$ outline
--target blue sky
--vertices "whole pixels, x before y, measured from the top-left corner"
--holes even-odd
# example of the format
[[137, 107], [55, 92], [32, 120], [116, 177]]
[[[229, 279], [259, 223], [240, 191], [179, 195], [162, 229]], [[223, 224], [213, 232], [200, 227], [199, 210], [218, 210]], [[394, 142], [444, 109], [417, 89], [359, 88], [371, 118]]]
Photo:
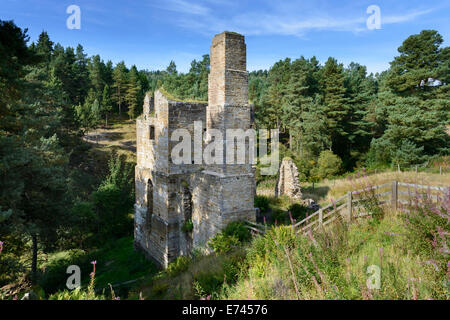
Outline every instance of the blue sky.
[[[28, 28], [31, 41], [35, 41], [41, 31], [46, 30], [54, 42], [74, 47], [80, 42], [89, 55], [98, 54], [105, 60], [111, 60], [115, 63], [124, 60], [128, 66], [136, 64], [138, 68], [152, 70], [165, 69], [171, 60], [175, 61], [179, 71], [188, 72], [191, 61], [208, 52], [212, 36], [225, 30], [240, 32], [246, 36], [249, 70], [266, 69], [279, 59], [316, 56], [322, 63], [331, 55], [346, 65], [352, 61], [366, 65], [371, 73], [387, 69], [403, 40], [425, 29], [437, 29], [443, 36], [447, 47], [450, 39], [450, 0], [390, 0], [351, 1], [347, 0], [258, 1], [240, 0], [148, 0], [134, 1], [98, 0], [94, 1], [78, 0], [0, 0], [0, 20], [13, 20], [22, 28]], [[66, 26], [66, 21], [69, 16], [66, 12], [67, 7], [73, 4], [81, 8], [81, 30], [69, 30]], [[365, 23], [370, 15], [365, 12], [370, 5], [378, 5], [381, 11], [381, 29], [369, 30]]]

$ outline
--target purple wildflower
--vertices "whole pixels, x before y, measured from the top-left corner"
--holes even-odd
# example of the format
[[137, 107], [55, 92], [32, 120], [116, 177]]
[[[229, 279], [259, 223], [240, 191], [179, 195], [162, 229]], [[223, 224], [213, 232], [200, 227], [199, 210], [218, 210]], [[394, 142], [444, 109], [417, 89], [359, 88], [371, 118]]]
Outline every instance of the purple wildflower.
[[91, 263], [93, 266], [93, 272], [91, 273], [91, 277], [95, 276], [96, 268], [95, 269], [97, 262], [96, 260], [92, 261]]

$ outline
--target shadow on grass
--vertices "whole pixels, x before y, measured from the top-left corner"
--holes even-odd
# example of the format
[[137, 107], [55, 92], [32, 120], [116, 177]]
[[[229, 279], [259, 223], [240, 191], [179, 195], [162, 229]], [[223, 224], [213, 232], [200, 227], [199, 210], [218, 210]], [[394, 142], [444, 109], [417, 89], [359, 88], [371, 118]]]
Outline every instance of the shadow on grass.
[[325, 199], [328, 194], [330, 190], [330, 187], [326, 186], [314, 186], [316, 187], [308, 186], [310, 187], [306, 187], [302, 188], [302, 190], [303, 198], [306, 199], [310, 198], [314, 200], [315, 202], [319, 203], [320, 201]]

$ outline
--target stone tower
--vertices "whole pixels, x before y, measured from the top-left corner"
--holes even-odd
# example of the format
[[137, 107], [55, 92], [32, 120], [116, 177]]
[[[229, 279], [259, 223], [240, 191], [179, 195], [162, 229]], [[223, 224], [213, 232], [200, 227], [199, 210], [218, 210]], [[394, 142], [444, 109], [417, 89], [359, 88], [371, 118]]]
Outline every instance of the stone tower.
[[[135, 170], [136, 190], [135, 219], [135, 246], [160, 265], [165, 266], [180, 255], [189, 255], [193, 248], [205, 248], [209, 239], [222, 230], [229, 222], [239, 220], [255, 220], [255, 209], [253, 205], [256, 188], [254, 170], [247, 155], [243, 164], [227, 164], [226, 151], [228, 146], [236, 148], [234, 136], [227, 136], [227, 129], [241, 129], [245, 131], [252, 127], [251, 107], [248, 103], [248, 74], [246, 70], [246, 46], [243, 36], [235, 33], [225, 32], [215, 36], [211, 48], [211, 68], [209, 78], [209, 104], [177, 101], [167, 98], [162, 91], [157, 90], [153, 97], [147, 96], [144, 105], [144, 114], [137, 119], [137, 165]], [[206, 164], [198, 161], [198, 154], [194, 154], [195, 147], [192, 147], [192, 161], [188, 163], [174, 164], [171, 158], [171, 152], [178, 142], [170, 140], [175, 129], [185, 129], [195, 138], [194, 121], [201, 121], [203, 126], [200, 133], [204, 146], [215, 139], [207, 133], [214, 128], [223, 134], [223, 162]], [[245, 148], [248, 156], [249, 143], [245, 139]], [[192, 222], [193, 228], [185, 228]]]

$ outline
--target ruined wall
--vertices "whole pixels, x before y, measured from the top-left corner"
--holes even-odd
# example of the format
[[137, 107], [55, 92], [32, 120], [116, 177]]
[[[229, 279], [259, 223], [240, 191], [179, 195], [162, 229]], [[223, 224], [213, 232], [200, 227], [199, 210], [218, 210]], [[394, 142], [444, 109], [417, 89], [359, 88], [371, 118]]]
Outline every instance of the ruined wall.
[[[251, 108], [248, 104], [248, 74], [246, 70], [246, 48], [243, 36], [227, 32], [215, 36], [211, 48], [211, 70], [209, 78], [209, 104], [201, 103], [182, 102], [170, 100], [157, 90], [153, 99], [147, 96], [144, 105], [144, 113], [137, 121], [137, 156], [136, 179], [135, 230], [135, 245], [160, 265], [165, 266], [178, 256], [190, 254], [193, 247], [205, 247], [209, 239], [222, 230], [229, 222], [239, 220], [255, 220], [255, 210], [253, 203], [256, 190], [255, 169], [250, 163], [248, 140], [245, 144], [246, 152], [246, 160], [244, 164], [226, 164], [226, 147], [232, 142], [228, 140], [223, 141], [223, 164], [219, 165], [194, 164], [194, 136], [200, 133], [202, 148], [210, 142], [204, 133], [207, 128], [220, 129], [226, 139], [226, 130], [230, 128], [247, 130], [252, 127], [253, 121]], [[178, 145], [179, 141], [170, 141], [173, 132], [178, 129], [187, 130], [192, 138], [191, 153], [191, 163], [177, 164], [172, 161], [171, 154], [174, 147]], [[194, 226], [192, 233], [182, 231], [182, 227], [188, 219], [192, 219]], [[201, 132], [194, 132], [194, 121], [202, 121]]]
[[[169, 157], [170, 171], [171, 174], [191, 173], [199, 170], [202, 166], [194, 163], [194, 153], [195, 149], [194, 144], [194, 122], [198, 121], [202, 123], [202, 126], [197, 134], [200, 138], [200, 148], [203, 149], [203, 141], [202, 137], [206, 126], [206, 111], [207, 103], [197, 103], [187, 102], [169, 101], [169, 137], [172, 137], [173, 132], [178, 129], [183, 129], [188, 131], [191, 137], [191, 159], [190, 163], [182, 164], [174, 164], [171, 157]], [[178, 141], [169, 141], [169, 155], [172, 155], [172, 149], [180, 143], [181, 139]]]
[[275, 196], [286, 195], [295, 200], [302, 200], [302, 195], [300, 185], [298, 177], [298, 169], [295, 164], [291, 159], [285, 158], [282, 162], [279, 169], [278, 178], [275, 191]]
[[[244, 164], [227, 164], [227, 146], [231, 143], [226, 134], [226, 129], [241, 129], [245, 131], [252, 127], [251, 107], [248, 103], [248, 74], [246, 70], [246, 46], [243, 36], [235, 33], [225, 32], [214, 37], [211, 49], [211, 68], [209, 78], [209, 102], [206, 115], [207, 129], [212, 128], [220, 130], [224, 139], [223, 148], [223, 164], [213, 165], [208, 165], [201, 175], [197, 176], [197, 187], [198, 206], [194, 213], [194, 246], [204, 246], [208, 240], [223, 229], [229, 222], [239, 220], [255, 220], [254, 198], [255, 192], [255, 180], [254, 176], [255, 170], [249, 162], [249, 157], [247, 156]], [[248, 155], [248, 140], [245, 144], [246, 155]], [[205, 142], [210, 143], [211, 137], [207, 136]]]

